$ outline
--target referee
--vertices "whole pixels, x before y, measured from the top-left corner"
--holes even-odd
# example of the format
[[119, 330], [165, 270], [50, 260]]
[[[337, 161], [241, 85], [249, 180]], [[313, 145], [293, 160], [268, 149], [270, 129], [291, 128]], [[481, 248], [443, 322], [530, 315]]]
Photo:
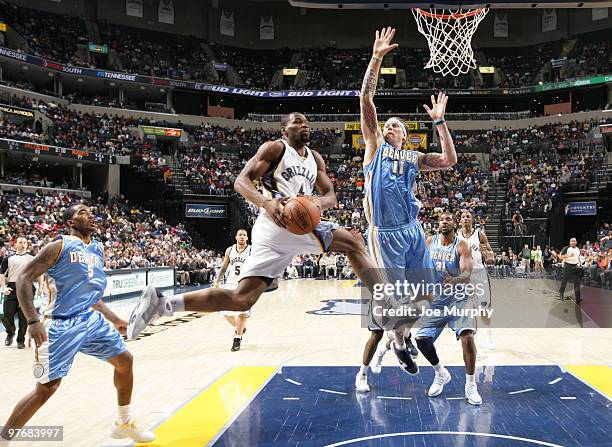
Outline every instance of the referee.
[[[1, 284], [4, 288], [3, 318], [2, 322], [6, 329], [7, 335], [5, 342], [5, 346], [11, 346], [14, 338], [16, 329], [15, 324], [15, 315], [18, 314], [19, 324], [19, 329], [17, 335], [17, 345], [18, 349], [25, 349], [25, 336], [27, 328], [27, 322], [25, 317], [19, 306], [16, 290], [16, 281], [22, 271], [25, 267], [34, 257], [27, 252], [28, 241], [23, 237], [18, 237], [14, 245], [15, 253], [4, 258], [0, 267], [0, 280]], [[39, 280], [39, 286], [42, 286], [42, 276]]]
[[579, 259], [580, 251], [577, 246], [577, 240], [571, 237], [569, 246], [564, 247], [558, 257], [563, 260], [563, 275], [560, 289], [559, 291], [560, 295], [559, 300], [565, 300], [564, 294], [567, 283], [571, 280], [574, 285], [574, 289], [576, 304], [580, 304], [581, 302], [580, 288], [581, 280], [581, 270], [579, 267]]

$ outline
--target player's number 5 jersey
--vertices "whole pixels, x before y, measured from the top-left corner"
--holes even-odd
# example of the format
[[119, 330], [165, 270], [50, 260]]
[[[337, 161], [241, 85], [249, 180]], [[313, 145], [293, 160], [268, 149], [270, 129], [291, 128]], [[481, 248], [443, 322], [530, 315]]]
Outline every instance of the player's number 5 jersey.
[[242, 251], [238, 251], [237, 243], [230, 248], [229, 260], [229, 264], [225, 280], [225, 284], [230, 285], [237, 285], [239, 281], [242, 267], [245, 262], [251, 251], [251, 246], [247, 245]]
[[86, 312], [103, 297], [107, 281], [106, 275], [103, 269], [104, 253], [102, 243], [92, 240], [89, 244], [85, 244], [80, 238], [73, 236], [62, 236], [62, 246], [60, 254], [56, 262], [48, 271], [49, 304], [44, 314], [49, 317], [57, 317], [68, 318]]

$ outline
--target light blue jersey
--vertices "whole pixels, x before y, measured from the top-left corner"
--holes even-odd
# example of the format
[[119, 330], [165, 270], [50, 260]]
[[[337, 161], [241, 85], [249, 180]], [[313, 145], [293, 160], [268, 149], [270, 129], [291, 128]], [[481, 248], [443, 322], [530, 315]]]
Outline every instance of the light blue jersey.
[[107, 279], [103, 270], [104, 254], [103, 247], [100, 242], [92, 240], [89, 244], [85, 244], [80, 238], [73, 236], [61, 236], [62, 242], [61, 252], [55, 264], [48, 271], [48, 277], [52, 280], [49, 284], [50, 293], [49, 306], [44, 313], [46, 317], [69, 318], [90, 311], [91, 306], [102, 298], [106, 285]]
[[[429, 309], [438, 310], [437, 314], [430, 313], [422, 317], [418, 323], [420, 327], [416, 332], [416, 337], [430, 337], [435, 341], [442, 332], [443, 328], [447, 326], [453, 330], [457, 338], [466, 330], [475, 331], [475, 320], [467, 315], [462, 314], [463, 310], [470, 309], [472, 305], [466, 293], [452, 293], [452, 289], [444, 287], [442, 295], [437, 295], [429, 305]], [[460, 256], [457, 250], [457, 246], [462, 239], [455, 237], [451, 244], [444, 246], [442, 242], [442, 235], [436, 234], [432, 239], [429, 245], [430, 258], [433, 266], [436, 283], [443, 284], [446, 273], [453, 277], [457, 276], [461, 273], [460, 266]], [[458, 315], [447, 313], [450, 308], [456, 310]]]
[[421, 204], [414, 194], [415, 181], [418, 174], [418, 160], [419, 152], [405, 149], [398, 149], [385, 142], [378, 149], [372, 161], [363, 169], [365, 178], [364, 197], [364, 211], [369, 225], [380, 228], [394, 228], [403, 227], [417, 220]]
[[106, 285], [106, 276], [103, 270], [104, 254], [102, 244], [93, 240], [87, 245], [81, 239], [73, 236], [61, 236], [62, 246], [60, 254], [55, 264], [47, 271], [47, 285], [50, 297], [48, 307], [44, 313], [43, 323], [48, 337], [35, 351], [34, 377], [41, 383], [47, 383], [67, 375], [75, 357], [80, 352], [107, 361], [116, 357], [127, 350], [121, 334], [98, 312], [91, 308], [102, 298]]
[[437, 234], [432, 237], [429, 247], [430, 256], [436, 273], [436, 277], [440, 282], [444, 282], [445, 272], [454, 277], [457, 276], [461, 273], [460, 266], [460, 256], [456, 249], [461, 239], [455, 237], [451, 244], [445, 246], [442, 243], [442, 234]]

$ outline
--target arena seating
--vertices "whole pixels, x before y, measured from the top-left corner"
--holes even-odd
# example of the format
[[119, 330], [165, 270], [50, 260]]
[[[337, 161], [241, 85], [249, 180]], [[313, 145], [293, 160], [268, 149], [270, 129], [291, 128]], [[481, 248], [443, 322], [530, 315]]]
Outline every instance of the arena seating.
[[[351, 49], [323, 48], [300, 49], [256, 50], [207, 43], [195, 38], [163, 33], [151, 33], [144, 30], [102, 22], [98, 23], [101, 42], [108, 45], [112, 54], [106, 57], [88, 55], [88, 61], [82, 61], [77, 54], [77, 39], [82, 36], [89, 40], [83, 19], [46, 13], [17, 6], [0, 1], [4, 18], [27, 40], [31, 53], [68, 64], [85, 65], [183, 80], [199, 80], [222, 84], [235, 83], [249, 88], [269, 89], [275, 72], [291, 65], [292, 59], [297, 61], [297, 68], [307, 71], [306, 77], [297, 85], [290, 79], [283, 87], [307, 89], [358, 89], [369, 60], [371, 48]], [[475, 49], [484, 59], [481, 63], [498, 67], [503, 71], [501, 88], [530, 86], [541, 80], [548, 80], [549, 73], [544, 70], [542, 79], [537, 76], [549, 62], [561, 54], [562, 40], [521, 48], [489, 48]], [[393, 65], [405, 70], [406, 82], [380, 76], [381, 88], [474, 88], [472, 76], [442, 78], [427, 70], [421, 69], [428, 60], [428, 50], [423, 48], [405, 48], [400, 46], [392, 55]], [[598, 34], [579, 38], [568, 59], [577, 61], [568, 67], [565, 77], [577, 77], [600, 73], [609, 73], [611, 69], [608, 39]], [[212, 63], [228, 64], [238, 76], [229, 78], [213, 68]]]

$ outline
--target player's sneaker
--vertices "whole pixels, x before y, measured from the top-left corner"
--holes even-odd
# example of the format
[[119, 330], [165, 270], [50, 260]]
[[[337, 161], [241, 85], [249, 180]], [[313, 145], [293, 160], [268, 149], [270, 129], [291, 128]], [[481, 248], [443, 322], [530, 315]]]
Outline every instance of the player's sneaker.
[[363, 393], [365, 393], [370, 392], [370, 388], [368, 384], [367, 375], [368, 374], [362, 374], [358, 372], [355, 379], [355, 386], [357, 391]]
[[441, 394], [445, 385], [451, 381], [451, 376], [446, 368], [442, 367], [441, 371], [435, 373], [434, 379], [428, 391], [428, 397], [435, 397]]
[[396, 347], [395, 341], [393, 341], [391, 345], [394, 352], [397, 357], [399, 362], [402, 369], [409, 374], [414, 375], [418, 374], [419, 370], [417, 365], [412, 358], [412, 357], [406, 349], [400, 349]]
[[155, 438], [155, 434], [152, 432], [141, 427], [132, 419], [125, 423], [115, 423], [111, 431], [110, 436], [115, 439], [123, 439], [130, 438], [136, 442], [143, 443], [152, 442]]
[[386, 350], [378, 349], [377, 350], [371, 363], [370, 364], [370, 370], [371, 370], [373, 374], [380, 374], [382, 369], [382, 364], [383, 358], [386, 352]]
[[231, 348], [231, 351], [234, 352], [240, 350], [241, 344], [241, 338], [237, 337], [236, 336], [233, 340], [233, 344]]
[[152, 286], [147, 286], [142, 293], [136, 306], [130, 316], [127, 329], [127, 338], [134, 341], [142, 331], [151, 323], [166, 313], [171, 314], [172, 309], [165, 309], [165, 305], [170, 306], [162, 296], [158, 294], [156, 289]]
[[482, 403], [482, 399], [478, 392], [476, 383], [470, 384], [466, 383], [465, 388], [465, 395], [468, 401], [471, 405], [481, 405]]
[[409, 337], [404, 337], [406, 347], [407, 347], [410, 354], [415, 359], [418, 355], [418, 350], [416, 346], [412, 343], [411, 335], [407, 336]]

